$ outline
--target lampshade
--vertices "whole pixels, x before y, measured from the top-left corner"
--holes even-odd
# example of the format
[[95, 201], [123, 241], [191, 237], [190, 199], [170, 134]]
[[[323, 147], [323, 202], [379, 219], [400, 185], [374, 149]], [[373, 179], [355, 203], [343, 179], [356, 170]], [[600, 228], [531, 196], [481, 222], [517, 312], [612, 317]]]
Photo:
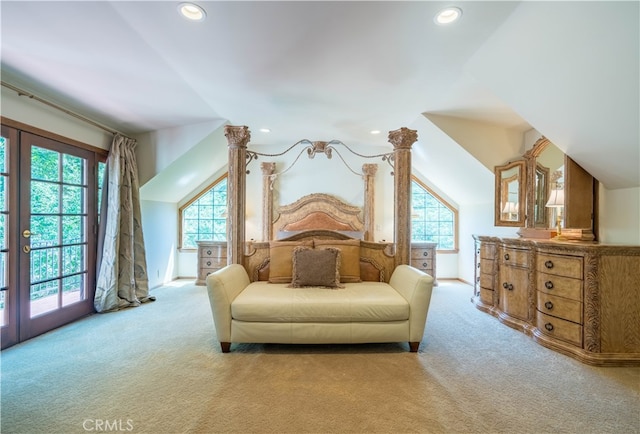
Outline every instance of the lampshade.
[[504, 207], [502, 211], [504, 213], [518, 213], [518, 207], [517, 203], [513, 202], [506, 202]]
[[550, 194], [549, 199], [545, 206], [548, 207], [563, 207], [564, 205], [564, 190], [562, 189], [553, 189]]

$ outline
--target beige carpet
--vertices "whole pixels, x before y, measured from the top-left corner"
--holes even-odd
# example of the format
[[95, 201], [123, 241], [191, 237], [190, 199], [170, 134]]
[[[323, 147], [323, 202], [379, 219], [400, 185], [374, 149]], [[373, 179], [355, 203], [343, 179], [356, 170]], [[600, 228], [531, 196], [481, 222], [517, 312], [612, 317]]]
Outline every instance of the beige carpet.
[[153, 291], [158, 301], [121, 312], [95, 315], [2, 352], [1, 433], [74, 433], [97, 432], [172, 433], [626, 433], [640, 433], [640, 368], [593, 368], [551, 351], [474, 308], [469, 299], [473, 290], [467, 285], [443, 281], [434, 291], [424, 339], [418, 354], [408, 352], [406, 343], [345, 346], [232, 345], [232, 353], [222, 354], [215, 340], [205, 287], [195, 287], [191, 281], [181, 281]]

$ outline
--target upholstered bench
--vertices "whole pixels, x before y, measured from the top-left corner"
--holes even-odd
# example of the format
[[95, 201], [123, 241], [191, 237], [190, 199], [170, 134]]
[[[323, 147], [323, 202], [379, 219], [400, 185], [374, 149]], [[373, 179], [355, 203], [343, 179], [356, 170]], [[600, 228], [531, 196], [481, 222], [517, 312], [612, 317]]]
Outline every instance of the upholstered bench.
[[289, 283], [251, 282], [244, 266], [233, 264], [209, 275], [206, 282], [217, 336], [223, 352], [230, 352], [230, 343], [274, 343], [295, 344], [408, 342], [411, 352], [417, 352], [423, 336], [433, 285], [432, 277], [408, 265], [401, 265], [395, 268], [388, 282], [372, 282], [344, 283], [335, 288], [312, 286], [294, 287]]

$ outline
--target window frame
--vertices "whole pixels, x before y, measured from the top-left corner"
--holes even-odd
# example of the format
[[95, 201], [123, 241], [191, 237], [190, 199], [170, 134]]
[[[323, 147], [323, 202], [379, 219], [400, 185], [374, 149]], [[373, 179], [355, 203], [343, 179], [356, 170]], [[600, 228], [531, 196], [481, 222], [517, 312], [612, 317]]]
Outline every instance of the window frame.
[[[436, 199], [444, 206], [452, 212], [453, 216], [453, 226], [454, 248], [452, 249], [443, 249], [437, 248], [437, 253], [450, 253], [454, 254], [459, 252], [459, 225], [458, 210], [429, 187], [414, 175], [411, 175], [411, 180], [417, 184]], [[422, 241], [412, 239], [411, 242], [418, 243]], [[412, 221], [411, 235], [413, 233], [413, 218]], [[413, 204], [411, 204], [412, 208]]]
[[207, 193], [219, 183], [226, 179], [228, 180], [228, 173], [227, 171], [215, 180], [204, 188], [192, 198], [183, 205], [179, 207], [178, 212], [178, 247], [179, 251], [196, 251], [198, 247], [183, 247], [183, 211]]

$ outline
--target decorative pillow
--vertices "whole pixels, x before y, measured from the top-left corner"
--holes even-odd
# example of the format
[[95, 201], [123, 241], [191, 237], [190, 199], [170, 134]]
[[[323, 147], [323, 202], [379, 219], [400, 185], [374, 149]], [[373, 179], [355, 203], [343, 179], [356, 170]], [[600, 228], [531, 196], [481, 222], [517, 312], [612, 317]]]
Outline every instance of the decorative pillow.
[[334, 248], [338, 248], [341, 252], [340, 281], [343, 283], [350, 283], [361, 282], [360, 267], [360, 239], [346, 240], [328, 240], [314, 239], [314, 245], [316, 249]]
[[290, 283], [292, 279], [292, 256], [294, 247], [305, 246], [311, 248], [313, 245], [313, 240], [306, 241], [270, 241], [269, 282], [272, 283]]
[[340, 285], [340, 276], [339, 272], [340, 262], [340, 250], [335, 248], [329, 248], [316, 250], [308, 247], [296, 247], [293, 252], [293, 275], [290, 287], [298, 288], [301, 287], [308, 287], [339, 288], [344, 286]]

